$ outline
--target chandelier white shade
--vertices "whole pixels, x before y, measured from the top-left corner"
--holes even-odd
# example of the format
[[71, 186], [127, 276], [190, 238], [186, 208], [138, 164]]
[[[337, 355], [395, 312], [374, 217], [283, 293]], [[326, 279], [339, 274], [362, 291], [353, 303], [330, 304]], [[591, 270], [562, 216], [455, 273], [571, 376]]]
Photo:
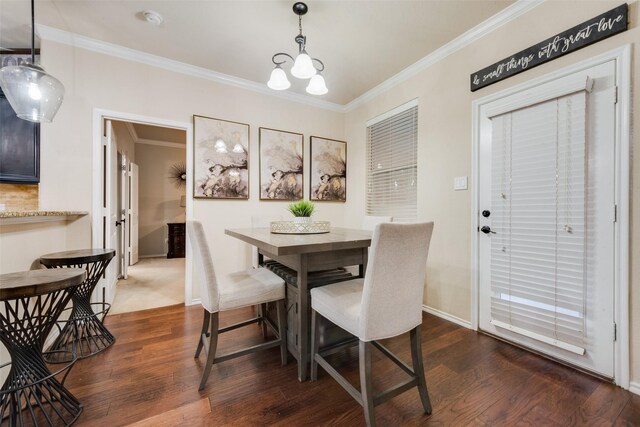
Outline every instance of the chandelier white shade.
[[306, 90], [309, 94], [316, 95], [325, 95], [328, 91], [323, 76], [319, 73], [311, 77], [311, 78], [307, 87]]
[[9, 103], [19, 118], [33, 122], [51, 122], [56, 114], [62, 102], [65, 90], [63, 85], [59, 80], [45, 72], [44, 68], [35, 64], [34, 0], [31, 0], [31, 63], [17, 66], [7, 66], [0, 69], [0, 85]]
[[324, 79], [320, 74], [324, 69], [324, 63], [318, 59], [310, 57], [306, 50], [306, 38], [302, 33], [301, 16], [307, 13], [308, 9], [307, 4], [300, 2], [293, 4], [293, 10], [299, 19], [299, 33], [295, 38], [295, 42], [299, 45], [298, 54], [295, 59], [290, 55], [286, 53], [277, 53], [272, 57], [272, 61], [275, 67], [267, 84], [268, 87], [274, 90], [287, 90], [291, 85], [284, 70], [281, 65], [286, 63], [288, 58], [294, 64], [290, 70], [291, 75], [299, 79], [311, 79], [306, 89], [309, 94], [316, 95], [325, 95], [328, 91]]
[[267, 84], [270, 89], [277, 90], [285, 90], [289, 88], [291, 84], [287, 78], [285, 71], [281, 68], [279, 63], [272, 72], [270, 79]]
[[315, 75], [317, 71], [313, 65], [311, 58], [308, 55], [304, 49], [296, 58], [293, 66], [290, 71], [293, 76], [299, 79], [308, 79]]

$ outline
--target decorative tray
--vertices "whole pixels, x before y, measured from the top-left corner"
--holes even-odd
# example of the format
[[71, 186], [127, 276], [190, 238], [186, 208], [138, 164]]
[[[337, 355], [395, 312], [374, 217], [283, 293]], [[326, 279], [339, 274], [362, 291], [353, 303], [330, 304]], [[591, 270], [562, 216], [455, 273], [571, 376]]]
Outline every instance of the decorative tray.
[[280, 234], [313, 234], [330, 233], [330, 221], [315, 221], [307, 223], [299, 223], [291, 221], [275, 221], [270, 223], [271, 233]]

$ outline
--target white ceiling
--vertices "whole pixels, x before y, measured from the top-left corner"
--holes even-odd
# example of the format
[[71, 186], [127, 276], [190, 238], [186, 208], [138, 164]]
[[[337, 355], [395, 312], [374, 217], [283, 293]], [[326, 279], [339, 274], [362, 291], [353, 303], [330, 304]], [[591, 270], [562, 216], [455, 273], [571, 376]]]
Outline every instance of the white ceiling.
[[[266, 83], [272, 69], [271, 56], [277, 52], [297, 53], [297, 44], [293, 41], [298, 32], [297, 16], [292, 13], [293, 0], [238, 0], [232, 1], [190, 0], [36, 0], [36, 19], [37, 23], [205, 68], [256, 82]], [[324, 76], [330, 93], [319, 98], [344, 105], [511, 4], [514, 0], [409, 0], [375, 1], [368, 0], [332, 1], [308, 0], [309, 12], [303, 18], [303, 32], [307, 37], [307, 50], [311, 56], [321, 59], [325, 64]], [[0, 0], [0, 46], [6, 48], [29, 47], [30, 21], [29, 0]], [[155, 10], [165, 18], [160, 28], [143, 22], [140, 12], [144, 10]], [[307, 83], [291, 77], [291, 90], [303, 94]]]

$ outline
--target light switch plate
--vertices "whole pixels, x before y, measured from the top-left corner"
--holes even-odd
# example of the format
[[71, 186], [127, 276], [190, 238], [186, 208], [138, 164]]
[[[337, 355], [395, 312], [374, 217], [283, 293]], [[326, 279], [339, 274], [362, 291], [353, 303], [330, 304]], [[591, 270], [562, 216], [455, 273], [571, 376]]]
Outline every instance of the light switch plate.
[[454, 190], [467, 190], [468, 188], [468, 177], [466, 176], [463, 176], [459, 177], [455, 177], [454, 180]]

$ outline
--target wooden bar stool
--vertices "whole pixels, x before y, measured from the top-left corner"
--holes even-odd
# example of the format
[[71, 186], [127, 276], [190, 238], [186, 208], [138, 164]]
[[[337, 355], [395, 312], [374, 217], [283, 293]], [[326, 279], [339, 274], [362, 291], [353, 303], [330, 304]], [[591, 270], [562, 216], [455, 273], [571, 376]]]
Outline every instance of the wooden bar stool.
[[[65, 362], [69, 351], [75, 351], [79, 359], [88, 357], [101, 351], [113, 344], [115, 338], [102, 323], [110, 308], [110, 304], [105, 302], [91, 303], [91, 295], [108, 264], [115, 255], [115, 251], [110, 249], [84, 249], [54, 253], [45, 255], [40, 258], [40, 263], [49, 268], [83, 268], [87, 274], [86, 281], [76, 288], [71, 298], [73, 304], [71, 308], [69, 318], [64, 323], [59, 335], [49, 349], [45, 360], [50, 363], [60, 363]], [[98, 311], [93, 310], [95, 306], [99, 307]]]
[[[64, 381], [76, 359], [73, 353], [68, 354], [69, 364], [54, 373], [49, 370], [43, 357], [42, 350], [44, 342], [75, 290], [86, 278], [86, 272], [82, 269], [67, 269], [58, 271], [44, 270], [36, 270], [0, 275], [0, 301], [2, 305], [0, 312], [0, 341], [6, 346], [12, 361], [0, 366], [0, 368], [10, 366], [10, 371], [0, 391], [0, 424], [7, 422], [9, 426], [38, 425], [70, 425], [77, 420], [83, 409], [82, 405], [64, 386]], [[65, 371], [61, 381], [56, 378]]]

